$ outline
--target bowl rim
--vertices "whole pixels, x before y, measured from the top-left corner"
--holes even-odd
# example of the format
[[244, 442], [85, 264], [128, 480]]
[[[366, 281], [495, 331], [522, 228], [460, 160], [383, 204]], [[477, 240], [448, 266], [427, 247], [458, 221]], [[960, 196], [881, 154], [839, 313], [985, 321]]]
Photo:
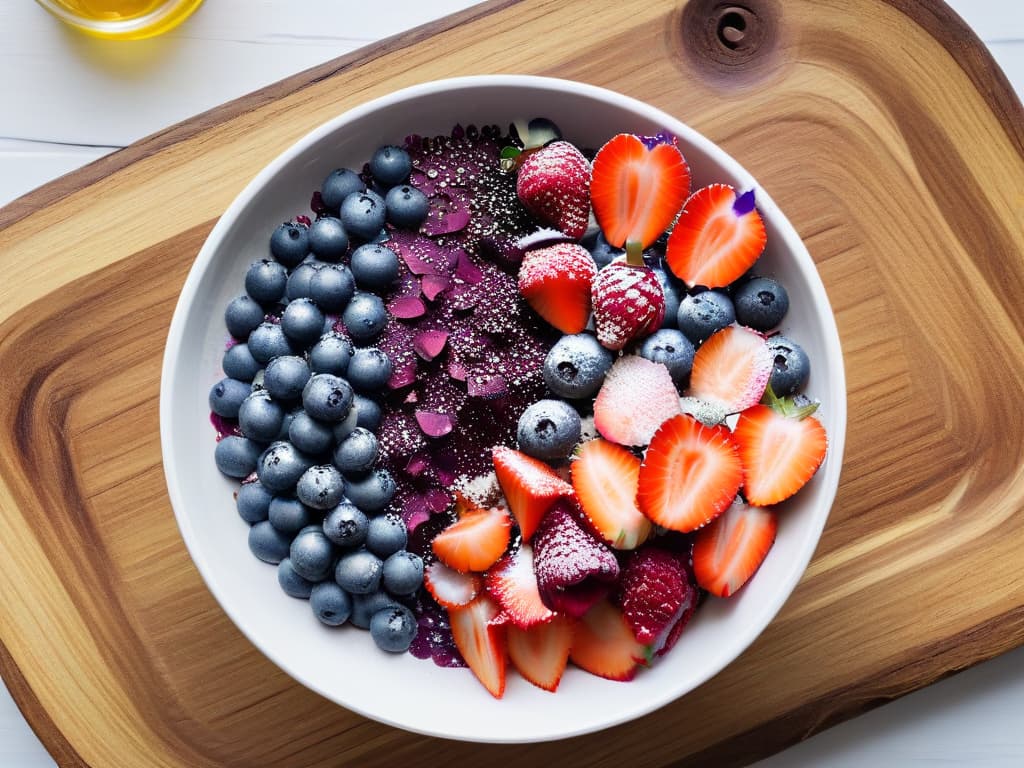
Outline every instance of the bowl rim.
[[[745, 652], [762, 633], [794, 591], [815, 551], [834, 502], [842, 466], [847, 424], [847, 407], [844, 363], [835, 317], [815, 264], [795, 228], [753, 176], [722, 148], [679, 119], [647, 103], [603, 87], [560, 78], [515, 74], [511, 75], [474, 75], [429, 81], [402, 88], [353, 107], [305, 134], [265, 166], [239, 193], [218, 220], [197, 255], [178, 298], [165, 345], [160, 386], [160, 434], [165, 481], [176, 521], [192, 560], [211, 593], [232, 622], [257, 649], [294, 680], [331, 701], [361, 715], [412, 733], [482, 743], [530, 743], [569, 738], [609, 728], [638, 718], [664, 706], [703, 685]], [[572, 93], [643, 115], [715, 158], [727, 172], [758, 190], [758, 208], [784, 242], [783, 247], [791, 253], [812, 294], [824, 346], [835, 353], [829, 357], [829, 374], [833, 382], [827, 405], [838, 430], [829, 433], [829, 453], [825, 459], [821, 508], [811, 519], [799, 555], [792, 559], [771, 599], [761, 605], [734, 653], [720, 654], [688, 685], [664, 687], [662, 695], [653, 697], [629, 713], [596, 719], [574, 729], [537, 735], [513, 734], [501, 738], [425, 728], [388, 718], [387, 714], [362, 708], [358, 701], [340, 700], [336, 694], [263, 647], [243, 614], [232, 605], [230, 594], [219, 582], [214, 567], [201, 556], [197, 536], [179, 490], [181, 480], [175, 452], [170, 386], [184, 340], [183, 333], [189, 308], [193, 305], [202, 278], [234, 221], [275, 175], [313, 145], [348, 124], [382, 108], [444, 91], [495, 87], [541, 89]]]

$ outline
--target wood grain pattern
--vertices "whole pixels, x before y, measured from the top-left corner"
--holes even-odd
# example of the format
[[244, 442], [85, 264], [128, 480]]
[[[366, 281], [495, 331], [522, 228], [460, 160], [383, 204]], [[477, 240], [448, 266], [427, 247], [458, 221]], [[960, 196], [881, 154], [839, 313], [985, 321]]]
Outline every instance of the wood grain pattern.
[[[904, 0], [649, 1], [641, 4], [501, 0], [325, 65], [166, 131], [44, 188], [0, 211], [0, 368], [4, 392], [0, 408], [0, 669], [31, 724], [62, 765], [89, 766], [238, 766], [504, 762], [579, 765], [738, 765], [1024, 641], [1024, 583], [1020, 570], [1024, 452], [1019, 404], [1024, 398], [1024, 113], [979, 42], [942, 4]], [[156, 407], [162, 346], [175, 300], [194, 255], [219, 213], [258, 169], [305, 132], [350, 106], [414, 82], [484, 70], [559, 75], [627, 92], [671, 112], [721, 144], [762, 181], [808, 243], [833, 302], [846, 357], [850, 420], [843, 480], [828, 527], [809, 570], [782, 612], [745, 655], [698, 691], [634, 724], [566, 742], [508, 747], [456, 744], [403, 733], [339, 709], [293, 683], [245, 641], [207, 593], [178, 536], [162, 481]], [[752, 25], [771, 25], [735, 56], [715, 47], [719, 16], [729, 5], [745, 7]]]

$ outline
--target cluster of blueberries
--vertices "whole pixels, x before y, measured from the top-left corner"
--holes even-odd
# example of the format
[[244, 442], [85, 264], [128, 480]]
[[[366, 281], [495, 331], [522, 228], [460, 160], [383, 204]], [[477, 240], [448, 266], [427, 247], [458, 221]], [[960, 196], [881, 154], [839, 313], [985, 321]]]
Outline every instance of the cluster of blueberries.
[[417, 228], [428, 212], [426, 196], [406, 183], [412, 167], [408, 153], [396, 146], [379, 147], [370, 161], [371, 188], [351, 169], [336, 169], [325, 179], [320, 193], [326, 212], [309, 225], [297, 220], [283, 224], [271, 234], [269, 258], [252, 263], [245, 276], [245, 292], [227, 304], [224, 321], [235, 342], [225, 353], [222, 365], [226, 377], [210, 389], [210, 410], [224, 419], [237, 420], [239, 435], [227, 435], [216, 444], [215, 459], [218, 469], [230, 478], [247, 479], [237, 493], [237, 512], [249, 525], [249, 548], [258, 559], [277, 565], [279, 584], [288, 595], [309, 600], [316, 616], [329, 627], [349, 622], [370, 632], [380, 649], [403, 653], [416, 635], [417, 620], [403, 600], [415, 595], [423, 581], [423, 560], [407, 550], [407, 529], [400, 516], [384, 513], [397, 488], [388, 471], [376, 466], [380, 446], [375, 434], [381, 419], [381, 406], [374, 398], [392, 375], [392, 360], [373, 343], [388, 321], [381, 296], [400, 274], [399, 258], [386, 244], [385, 222], [400, 228]]

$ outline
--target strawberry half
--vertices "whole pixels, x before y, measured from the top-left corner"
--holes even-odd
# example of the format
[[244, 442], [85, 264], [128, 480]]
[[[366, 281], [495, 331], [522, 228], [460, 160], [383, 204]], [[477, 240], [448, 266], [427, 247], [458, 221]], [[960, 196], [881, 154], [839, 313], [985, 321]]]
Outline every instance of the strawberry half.
[[589, 217], [591, 170], [590, 164], [576, 147], [566, 141], [556, 141], [540, 149], [524, 155], [516, 181], [517, 196], [524, 206], [540, 220], [557, 228], [567, 236], [578, 239], [585, 233]]
[[489, 692], [496, 698], [502, 698], [505, 689], [507, 648], [506, 628], [502, 623], [493, 623], [500, 613], [498, 606], [485, 594], [481, 594], [466, 606], [448, 609], [450, 625], [455, 645], [471, 670]]
[[607, 600], [600, 600], [578, 622], [571, 646], [570, 657], [574, 664], [590, 673], [610, 680], [623, 681], [631, 680], [635, 675], [639, 664], [646, 664], [647, 652], [645, 646], [637, 641], [631, 628], [621, 612]]
[[587, 325], [591, 311], [591, 283], [598, 270], [591, 254], [578, 243], [559, 243], [547, 247], [529, 251], [524, 257], [518, 273], [518, 285], [520, 292], [530, 306], [551, 325], [566, 334], [580, 333]]
[[610, 139], [595, 156], [590, 187], [590, 196], [596, 218], [609, 244], [617, 249], [633, 242], [641, 250], [654, 242], [671, 223], [682, 206], [689, 191], [690, 177], [687, 164], [677, 147], [672, 144], [659, 144], [649, 149], [636, 135], [620, 134]]
[[687, 200], [668, 240], [665, 258], [672, 272], [690, 286], [700, 285], [710, 288], [727, 286], [745, 273], [757, 260], [763, 251], [766, 243], [766, 233], [763, 221], [755, 206], [753, 189], [739, 195], [730, 185], [712, 184], [697, 191]]
[[434, 538], [431, 545], [434, 553], [444, 564], [460, 572], [485, 571], [500, 558], [508, 546], [510, 538], [511, 520], [503, 510], [496, 509], [469, 512], [446, 528]]
[[617, 360], [607, 374], [594, 403], [594, 425], [603, 438], [622, 445], [639, 446], [647, 445], [661, 424], [667, 419], [680, 413], [680, 399], [667, 368], [637, 355], [625, 355]]
[[764, 560], [776, 537], [778, 521], [777, 515], [773, 509], [753, 507], [737, 500], [720, 516], [708, 526], [697, 533], [694, 541], [693, 558], [694, 573], [699, 585], [712, 594], [721, 597], [729, 597], [742, 587], [757, 570]]
[[811, 415], [817, 408], [817, 403], [798, 407], [790, 398], [777, 398], [769, 387], [765, 394], [767, 404], [753, 406], [741, 413], [733, 433], [745, 475], [744, 494], [750, 504], [760, 506], [776, 504], [794, 495], [811, 479], [824, 459], [827, 449], [827, 436], [823, 425]]
[[550, 620], [527, 629], [521, 629], [510, 623], [507, 630], [508, 654], [516, 668], [525, 679], [544, 690], [554, 692], [557, 688], [568, 662], [573, 636], [573, 621], [566, 616], [554, 615]]
[[486, 573], [485, 582], [489, 592], [497, 602], [512, 624], [522, 629], [526, 629], [549, 620], [555, 615], [541, 600], [534, 568], [534, 559], [532, 547], [524, 542], [515, 553], [502, 559]]
[[439, 560], [435, 560], [424, 568], [424, 586], [438, 604], [446, 608], [454, 608], [466, 605], [474, 599], [483, 587], [483, 580], [479, 574], [471, 573], [462, 573], [450, 568]]
[[698, 602], [698, 592], [687, 563], [688, 556], [654, 546], [646, 546], [631, 554], [623, 568], [615, 598], [637, 641], [647, 646], [647, 658], [666, 653], [676, 641], [695, 610]]
[[573, 487], [556, 474], [551, 467], [539, 460], [505, 446], [496, 446], [492, 452], [492, 459], [499, 484], [510, 510], [518, 523], [523, 541], [530, 541], [537, 527], [544, 515], [557, 499], [572, 497]]
[[615, 261], [600, 270], [592, 282], [591, 301], [598, 341], [609, 350], [620, 350], [633, 339], [649, 335], [659, 329], [664, 319], [665, 309], [664, 292], [652, 269], [644, 265], [640, 256], [635, 257], [641, 261], [633, 264], [633, 256], [627, 256], [628, 261]]
[[584, 517], [592, 530], [612, 547], [624, 550], [634, 549], [645, 541], [652, 531], [651, 523], [636, 506], [636, 497], [641, 460], [627, 449], [599, 437], [585, 443], [577, 450], [576, 459], [571, 465], [571, 479]]
[[724, 328], [711, 335], [697, 350], [694, 357], [690, 380], [689, 395], [705, 402], [719, 404], [729, 413], [737, 413], [761, 401], [772, 372], [774, 361], [773, 355], [764, 337], [756, 332], [741, 326], [732, 325]]
[[736, 496], [743, 479], [743, 471], [737, 449], [727, 428], [720, 426], [705, 426], [688, 414], [681, 414], [666, 421], [655, 434], [641, 464], [637, 497], [638, 506], [654, 523], [668, 529], [684, 532], [693, 531], [708, 523], [724, 511]]

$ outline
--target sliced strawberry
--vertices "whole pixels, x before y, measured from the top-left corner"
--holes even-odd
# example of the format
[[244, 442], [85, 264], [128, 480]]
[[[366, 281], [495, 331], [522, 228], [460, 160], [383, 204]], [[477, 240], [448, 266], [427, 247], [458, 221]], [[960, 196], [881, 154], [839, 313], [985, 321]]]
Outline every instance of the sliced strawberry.
[[569, 657], [579, 667], [592, 674], [608, 679], [619, 681], [630, 681], [635, 675], [639, 664], [647, 663], [647, 648], [635, 639], [633, 632], [622, 613], [607, 600], [602, 600], [593, 606], [579, 621], [574, 634]]
[[556, 691], [567, 664], [573, 637], [573, 621], [566, 616], [554, 615], [548, 622], [535, 625], [528, 629], [521, 629], [512, 624], [507, 627], [508, 650], [511, 661], [523, 677], [533, 684], [545, 690]]
[[501, 698], [505, 690], [507, 647], [506, 627], [500, 623], [491, 623], [500, 613], [498, 606], [485, 594], [481, 594], [466, 606], [448, 609], [450, 625], [455, 645], [472, 671], [488, 691], [496, 698]]
[[666, 366], [635, 355], [627, 355], [618, 359], [609, 371], [594, 402], [594, 426], [603, 437], [621, 445], [647, 445], [662, 423], [680, 412], [679, 396]]
[[546, 463], [503, 445], [493, 448], [492, 456], [497, 478], [509, 508], [518, 523], [523, 540], [530, 541], [542, 517], [557, 499], [572, 497], [573, 491], [572, 486], [562, 479]]
[[619, 134], [608, 141], [595, 156], [590, 187], [590, 196], [596, 218], [609, 244], [614, 247], [623, 247], [629, 242], [637, 243], [641, 250], [655, 241], [671, 223], [683, 205], [689, 190], [690, 176], [686, 162], [679, 150], [672, 144], [660, 144], [650, 149], [634, 134]]
[[754, 204], [754, 190], [739, 195], [729, 185], [713, 184], [697, 191], [687, 200], [668, 240], [665, 258], [672, 272], [690, 286], [700, 285], [710, 288], [727, 286], [745, 273], [757, 260], [763, 251], [766, 243], [766, 234], [763, 222]]
[[756, 332], [741, 326], [730, 325], [711, 335], [696, 351], [691, 372], [689, 394], [693, 397], [706, 402], [719, 404], [729, 413], [736, 413], [757, 403], [761, 400], [772, 372], [774, 358], [764, 338]]
[[634, 549], [647, 539], [652, 529], [651, 523], [636, 506], [636, 497], [641, 459], [625, 448], [598, 437], [585, 443], [578, 449], [576, 459], [571, 466], [572, 483], [584, 516], [592, 530], [612, 547], [624, 550]]
[[591, 283], [597, 272], [597, 266], [589, 252], [577, 243], [559, 243], [547, 247], [529, 251], [524, 257], [518, 273], [518, 284], [520, 292], [530, 306], [551, 325], [566, 334], [577, 334], [585, 329], [591, 313]]
[[483, 588], [483, 580], [479, 574], [471, 573], [461, 573], [450, 568], [439, 560], [435, 560], [424, 568], [424, 585], [427, 590], [440, 605], [446, 608], [452, 608], [464, 606], [471, 602]]
[[778, 519], [775, 510], [749, 506], [738, 499], [717, 519], [696, 534], [693, 553], [693, 567], [698, 584], [712, 594], [721, 597], [729, 597], [747, 582], [763, 562], [776, 537]]
[[529, 544], [523, 543], [515, 553], [502, 559], [487, 572], [485, 580], [488, 591], [497, 602], [512, 624], [522, 629], [526, 629], [549, 620], [555, 615], [541, 600], [534, 568], [533, 550]]
[[576, 147], [566, 141], [556, 141], [535, 151], [523, 154], [523, 158], [516, 181], [517, 195], [525, 207], [542, 221], [556, 227], [567, 236], [580, 239], [586, 231], [590, 208], [589, 190], [591, 174], [590, 164]]
[[505, 512], [499, 509], [467, 513], [436, 536], [431, 545], [434, 553], [444, 564], [460, 572], [485, 571], [500, 558], [508, 546], [510, 538], [511, 520]]
[[769, 405], [756, 405], [741, 413], [733, 433], [745, 475], [744, 486], [746, 499], [752, 505], [763, 506], [775, 504], [795, 494], [811, 479], [824, 459], [827, 449], [827, 436], [823, 425], [810, 415], [818, 405], [796, 406], [790, 398], [777, 399], [769, 388], [766, 394]]
[[640, 468], [637, 499], [639, 507], [654, 523], [668, 529], [684, 532], [693, 531], [708, 523], [724, 511], [735, 497], [743, 479], [743, 473], [737, 449], [727, 428], [720, 426], [705, 426], [689, 415], [681, 414], [665, 422], [654, 436]]

